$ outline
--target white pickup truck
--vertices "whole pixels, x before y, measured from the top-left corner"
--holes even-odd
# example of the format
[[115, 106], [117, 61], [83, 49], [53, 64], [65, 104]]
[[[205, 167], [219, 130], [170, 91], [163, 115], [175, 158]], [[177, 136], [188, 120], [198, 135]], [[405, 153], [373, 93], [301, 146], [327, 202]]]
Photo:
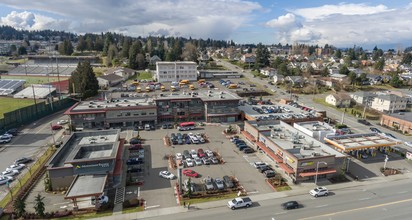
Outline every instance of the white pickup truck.
[[248, 197], [243, 197], [245, 198], [238, 197], [228, 202], [228, 207], [234, 210], [238, 208], [246, 207], [247, 208], [251, 206], [252, 206], [252, 200]]

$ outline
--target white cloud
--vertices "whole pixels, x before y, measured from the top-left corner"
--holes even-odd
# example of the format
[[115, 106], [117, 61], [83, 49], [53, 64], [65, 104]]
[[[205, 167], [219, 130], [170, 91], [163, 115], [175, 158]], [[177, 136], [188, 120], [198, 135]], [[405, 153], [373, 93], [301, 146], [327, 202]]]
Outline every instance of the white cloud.
[[254, 2], [241, 0], [207, 0], [202, 1], [182, 0], [92, 0], [85, 1], [83, 0], [66, 0], [63, 5], [62, 2], [53, 0], [30, 1], [2, 0], [2, 3], [8, 6], [22, 10], [33, 10], [42, 11], [59, 16], [71, 21], [70, 26], [72, 31], [79, 33], [121, 30], [121, 32], [132, 36], [146, 35], [149, 33], [156, 34], [154, 33], [163, 34], [168, 33], [172, 35], [179, 33], [185, 37], [190, 36], [195, 37], [222, 39], [227, 39], [233, 32], [239, 26], [249, 22], [250, 17], [255, 10], [263, 11], [263, 9], [259, 4]]
[[12, 26], [19, 29], [34, 30], [50, 29], [55, 30], [67, 30], [69, 27], [69, 22], [64, 20], [60, 20], [26, 11], [20, 12], [13, 11], [4, 17], [0, 17], [0, 24], [5, 25]]
[[[321, 45], [328, 44], [332, 44], [336, 46], [368, 45], [396, 44], [412, 40], [412, 28], [410, 25], [412, 22], [412, 7], [405, 7], [397, 9], [388, 9], [385, 5], [369, 6], [362, 4], [355, 5], [353, 4], [340, 4], [335, 6], [329, 5], [316, 8], [299, 9], [294, 10], [295, 16], [295, 20], [301, 18], [300, 22], [301, 26], [293, 26], [286, 22], [280, 22], [282, 16], [268, 22], [278, 21], [274, 27], [276, 32], [274, 42], [278, 41], [283, 43], [302, 42]], [[291, 12], [282, 17], [293, 18]], [[349, 10], [352, 7], [353, 11]]]
[[271, 20], [266, 23], [266, 26], [270, 27], [279, 28], [288, 28], [292, 27], [301, 26], [301, 24], [296, 20], [296, 16], [295, 15], [291, 13], [287, 13], [286, 15], [280, 16], [276, 19], [273, 19]]
[[385, 5], [369, 6], [365, 4], [348, 4], [343, 3], [336, 5], [324, 5], [319, 7], [305, 8], [294, 10], [291, 12], [308, 20], [323, 19], [329, 16], [334, 15], [367, 15], [385, 12], [390, 11]]

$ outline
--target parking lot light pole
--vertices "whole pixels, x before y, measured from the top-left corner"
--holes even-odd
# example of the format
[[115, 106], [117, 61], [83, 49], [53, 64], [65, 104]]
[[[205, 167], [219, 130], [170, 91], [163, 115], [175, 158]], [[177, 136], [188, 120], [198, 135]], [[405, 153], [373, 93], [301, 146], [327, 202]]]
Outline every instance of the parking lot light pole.
[[317, 181], [318, 175], [319, 164], [321, 163], [325, 165], [327, 165], [327, 163], [322, 161], [318, 161], [317, 163], [316, 170], [315, 181], [315, 185], [317, 185]]

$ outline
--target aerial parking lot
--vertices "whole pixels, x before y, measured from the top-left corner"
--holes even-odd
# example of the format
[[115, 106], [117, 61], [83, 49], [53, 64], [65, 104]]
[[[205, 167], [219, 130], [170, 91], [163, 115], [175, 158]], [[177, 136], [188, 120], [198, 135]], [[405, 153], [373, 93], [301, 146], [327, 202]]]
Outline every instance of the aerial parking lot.
[[[141, 184], [126, 187], [126, 200], [137, 196], [145, 200], [147, 207], [168, 207], [177, 205], [177, 199], [175, 189], [177, 178], [169, 179], [159, 176], [160, 171], [168, 171], [172, 174], [177, 177], [177, 169], [173, 169], [169, 164], [168, 156], [171, 155], [176, 162], [176, 155], [182, 155], [182, 160], [183, 169], [182, 182], [185, 183], [190, 178], [195, 192], [202, 192], [214, 190], [228, 190], [228, 177], [243, 188], [249, 193], [267, 193], [273, 191], [265, 181], [265, 176], [256, 170], [252, 163], [261, 160], [253, 153], [246, 154], [238, 149], [231, 141], [222, 134], [224, 128], [220, 126], [203, 126], [195, 128], [197, 130], [181, 131], [177, 129], [160, 129], [149, 131], [139, 131], [139, 135], [145, 140], [142, 146], [144, 149], [144, 165], [141, 165], [142, 169], [133, 175], [133, 180], [138, 179]], [[195, 144], [188, 142], [169, 146], [165, 146], [163, 138], [166, 136], [171, 136], [172, 132], [175, 136], [179, 135], [187, 137], [197, 133], [202, 134], [205, 139], [204, 143]], [[185, 160], [184, 155], [185, 151], [192, 154], [189, 159]], [[207, 184], [211, 178], [212, 185]], [[136, 130], [133, 135], [137, 135]], [[128, 153], [135, 152], [130, 150]], [[217, 159], [219, 161], [212, 162]]]

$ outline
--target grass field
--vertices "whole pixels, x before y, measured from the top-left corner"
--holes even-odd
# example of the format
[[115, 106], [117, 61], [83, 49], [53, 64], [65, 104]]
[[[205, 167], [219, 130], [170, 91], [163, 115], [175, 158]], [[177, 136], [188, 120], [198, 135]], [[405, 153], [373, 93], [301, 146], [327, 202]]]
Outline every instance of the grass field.
[[[6, 75], [2, 75], [1, 78], [4, 79], [19, 79], [26, 80], [26, 86], [33, 84], [45, 84], [49, 82], [48, 80], [50, 80], [50, 82], [54, 82], [58, 81], [58, 77], [54, 77], [38, 76], [18, 76]], [[66, 77], [60, 77], [60, 80], [64, 80], [69, 79]]]
[[32, 99], [17, 99], [5, 97], [0, 97], [0, 118], [4, 118], [4, 113], [12, 111], [17, 109], [20, 108], [34, 104], [34, 100]]

